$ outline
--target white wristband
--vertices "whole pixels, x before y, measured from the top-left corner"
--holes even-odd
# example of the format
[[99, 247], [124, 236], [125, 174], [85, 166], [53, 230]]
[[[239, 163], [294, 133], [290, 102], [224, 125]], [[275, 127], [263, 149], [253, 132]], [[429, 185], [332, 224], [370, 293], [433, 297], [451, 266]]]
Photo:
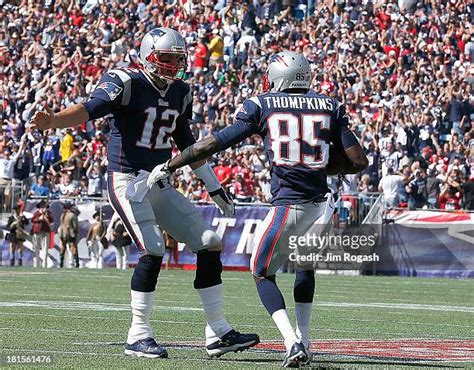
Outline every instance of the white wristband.
[[205, 164], [193, 170], [194, 174], [200, 179], [204, 182], [205, 185], [208, 192], [212, 192], [221, 188], [221, 185], [216, 176], [213, 170], [209, 164], [205, 162]]

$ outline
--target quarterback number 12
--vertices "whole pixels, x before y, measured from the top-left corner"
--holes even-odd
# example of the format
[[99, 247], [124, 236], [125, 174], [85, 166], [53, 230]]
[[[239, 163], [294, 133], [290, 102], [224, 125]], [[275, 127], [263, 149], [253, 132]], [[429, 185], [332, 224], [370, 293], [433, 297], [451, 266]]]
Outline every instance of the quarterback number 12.
[[[175, 130], [176, 124], [176, 120], [179, 114], [176, 110], [170, 109], [163, 110], [158, 118], [157, 109], [158, 108], [152, 107], [145, 109], [146, 119], [141, 137], [136, 145], [143, 148], [152, 149], [167, 149], [171, 148], [170, 135]], [[156, 139], [152, 142], [154, 132], [159, 125], [158, 132], [156, 135]]]
[[[319, 138], [318, 135], [321, 130], [330, 130], [331, 116], [323, 114], [304, 114], [298, 115], [291, 113], [275, 113], [268, 118], [268, 125], [271, 142], [271, 146], [274, 156], [273, 163], [278, 166], [293, 166], [301, 164], [314, 170], [324, 168], [327, 164], [329, 156], [329, 144], [324, 140]], [[319, 155], [316, 155], [316, 147], [319, 147]], [[303, 143], [306, 143], [306, 150], [304, 150]]]

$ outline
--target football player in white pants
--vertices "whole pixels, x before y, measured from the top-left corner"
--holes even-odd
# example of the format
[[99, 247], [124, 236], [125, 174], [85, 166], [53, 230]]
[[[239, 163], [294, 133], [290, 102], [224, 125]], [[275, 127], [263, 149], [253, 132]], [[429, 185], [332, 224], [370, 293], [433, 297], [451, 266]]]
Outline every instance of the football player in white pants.
[[[170, 159], [172, 152], [172, 139], [180, 151], [196, 142], [189, 127], [192, 115], [192, 92], [190, 86], [180, 79], [186, 69], [187, 54], [184, 40], [178, 32], [168, 28], [161, 27], [151, 30], [142, 38], [140, 50], [140, 59], [143, 69], [112, 69], [104, 74], [87, 102], [73, 105], [58, 113], [54, 113], [45, 105], [46, 112], [37, 112], [31, 122], [32, 128], [45, 129], [67, 127], [111, 114], [108, 150], [108, 195], [114, 209], [120, 216], [127, 230], [140, 251], [141, 256], [132, 276], [131, 290], [132, 323], [129, 329], [125, 355], [166, 358], [168, 354], [164, 347], [156, 343], [150, 323], [157, 281], [165, 251], [161, 228], [165, 230], [178, 241], [185, 242], [197, 256], [197, 266], [194, 286], [201, 298], [207, 323], [206, 333], [206, 351], [211, 356], [219, 356], [227, 352], [247, 349], [260, 342], [256, 334], [242, 334], [234, 330], [224, 317], [221, 279], [222, 265], [220, 260], [221, 240], [204, 222], [198, 210], [187, 200], [169, 185], [166, 179], [155, 183], [147, 192], [147, 174], [157, 165]], [[205, 161], [192, 164], [195, 175], [203, 181], [211, 197], [227, 216], [234, 215], [234, 205], [220, 185], [212, 169]]]

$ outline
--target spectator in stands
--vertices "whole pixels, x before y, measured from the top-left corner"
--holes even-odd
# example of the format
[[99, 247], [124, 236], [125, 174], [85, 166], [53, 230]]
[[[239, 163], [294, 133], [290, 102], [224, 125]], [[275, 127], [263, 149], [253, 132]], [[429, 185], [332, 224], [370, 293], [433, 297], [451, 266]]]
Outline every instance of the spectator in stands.
[[10, 244], [10, 266], [14, 267], [15, 263], [15, 253], [18, 252], [18, 266], [22, 266], [23, 260], [23, 243], [27, 240], [28, 234], [26, 227], [29, 222], [27, 218], [23, 215], [22, 207], [17, 204], [13, 209], [13, 213], [9, 218], [7, 222], [7, 227], [9, 232], [8, 237]]
[[416, 209], [423, 208], [427, 203], [427, 183], [425, 178], [423, 175], [422, 170], [418, 168], [414, 172], [414, 176], [405, 187], [405, 190], [408, 195], [408, 209]]
[[60, 150], [61, 160], [64, 162], [68, 161], [71, 156], [72, 156], [73, 152], [73, 147], [74, 139], [72, 135], [72, 131], [70, 128], [66, 128], [68, 129], [65, 129], [65, 134], [62, 139], [60, 143]]
[[30, 196], [39, 197], [46, 197], [50, 194], [49, 187], [45, 184], [45, 180], [44, 176], [39, 176], [37, 182], [38, 183], [33, 184], [29, 193]]
[[82, 157], [81, 153], [84, 150], [80, 148], [78, 144], [73, 145], [73, 150], [71, 154], [65, 164], [62, 170], [63, 172], [67, 172], [71, 177], [71, 182], [75, 187], [79, 187], [79, 182], [84, 173]]
[[78, 187], [74, 185], [72, 181], [72, 177], [69, 173], [63, 172], [60, 178], [60, 183], [56, 186], [57, 190], [61, 196], [68, 197], [73, 197], [77, 195], [78, 195]]
[[0, 156], [0, 200], [2, 203], [3, 211], [6, 212], [11, 204], [11, 198], [12, 188], [14, 176], [14, 167], [18, 159], [23, 152], [26, 142], [26, 137], [24, 136], [21, 140], [21, 145], [17, 151], [12, 154], [8, 148], [4, 149], [2, 158]]
[[251, 180], [244, 178], [243, 174], [239, 172], [236, 176], [234, 183], [235, 198], [239, 202], [244, 203], [248, 203], [252, 201], [252, 197], [254, 193], [254, 187]]
[[200, 38], [194, 52], [194, 71], [195, 75], [200, 75], [198, 74], [203, 73], [205, 68], [207, 68], [208, 49], [205, 43], [203, 38]]
[[102, 195], [103, 184], [104, 180], [103, 176], [101, 172], [100, 165], [96, 163], [90, 166], [87, 171], [86, 174], [88, 182], [87, 192], [87, 196], [92, 197], [101, 197]]
[[64, 203], [62, 214], [60, 215], [59, 236], [61, 241], [60, 252], [60, 260], [59, 267], [62, 268], [64, 267], [64, 262], [66, 250], [69, 248], [70, 251], [74, 260], [74, 266], [79, 269], [79, 260], [77, 244], [77, 240], [79, 231], [78, 222], [78, 218], [76, 213], [71, 202]]
[[32, 235], [32, 242], [34, 254], [33, 261], [33, 267], [39, 267], [38, 258], [41, 258], [42, 262], [41, 266], [44, 268], [48, 267], [48, 262], [50, 241], [50, 237], [54, 220], [52, 212], [48, 210], [49, 206], [47, 201], [43, 199], [36, 205], [37, 209], [34, 213], [32, 219], [32, 227], [31, 231]]
[[[369, 193], [374, 191], [374, 187], [372, 186], [370, 177], [368, 174], [364, 174], [361, 178], [359, 183], [357, 187], [357, 191], [361, 193]], [[351, 176], [345, 176], [348, 178], [346, 179], [349, 183], [349, 185], [347, 190], [349, 191], [354, 188], [352, 186], [351, 188], [351, 183], [356, 183], [356, 181], [355, 176], [349, 175]]]
[[[287, 49], [303, 52], [314, 66], [313, 88], [337, 98], [346, 105], [352, 128], [360, 137], [371, 163], [365, 173], [371, 177], [371, 185], [376, 186], [391, 166], [396, 174], [404, 165], [419, 161], [425, 171], [434, 152], [441, 161], [450, 161], [444, 166], [435, 166], [435, 178], [444, 178], [457, 155], [462, 163], [460, 185], [472, 175], [469, 146], [474, 110], [472, 88], [474, 81], [472, 66], [473, 50], [471, 4], [468, 0], [418, 2], [416, 7], [405, 6], [409, 2], [357, 2], [342, 0], [336, 2], [303, 0], [291, 7], [291, 2], [258, 1], [255, 6], [247, 2], [217, 2], [214, 8], [203, 2], [189, 1], [170, 4], [163, 2], [121, 2], [114, 0], [98, 5], [88, 1], [83, 8], [76, 2], [47, 2], [40, 8], [33, 2], [6, 2], [1, 10], [7, 31], [0, 40], [0, 75], [3, 85], [0, 113], [3, 122], [0, 154], [6, 149], [13, 153], [27, 127], [33, 108], [45, 97], [55, 111], [86, 99], [103, 70], [117, 67], [140, 67], [135, 53], [139, 46], [135, 41], [157, 24], [175, 27], [185, 36], [189, 47], [189, 66], [185, 77], [193, 88], [196, 104], [194, 115], [199, 125], [192, 125], [193, 132], [201, 139], [230, 124], [244, 99], [262, 92], [262, 78], [269, 59], [276, 51]], [[74, 144], [80, 145], [80, 159], [88, 159], [82, 140], [93, 144], [93, 157], [100, 151], [101, 173], [106, 162], [99, 147], [106, 148], [107, 120], [94, 123], [80, 122], [77, 132], [52, 130], [39, 135], [40, 147], [34, 134], [28, 133], [27, 146], [31, 148], [31, 167], [36, 177], [45, 174], [56, 162], [69, 159]], [[200, 198], [207, 194], [183, 172], [176, 180], [191, 198]], [[259, 138], [251, 138], [225, 155], [226, 159], [235, 163], [249, 145], [263, 146]], [[253, 177], [243, 176], [252, 181], [262, 166], [252, 160], [245, 163]], [[259, 180], [253, 182], [256, 198], [263, 199], [265, 181]], [[75, 186], [85, 174], [86, 166], [79, 177], [72, 172]], [[29, 28], [19, 29], [17, 22], [27, 24]], [[264, 171], [269, 171], [268, 162], [264, 161]], [[213, 43], [219, 46], [216, 56]], [[23, 160], [29, 160], [26, 152]]]
[[462, 189], [464, 196], [464, 201], [465, 209], [468, 210], [473, 211], [474, 209], [474, 174], [471, 174], [469, 181], [465, 182], [462, 187]]
[[400, 200], [399, 195], [400, 191], [403, 186], [403, 176], [394, 173], [393, 167], [387, 167], [387, 175], [382, 178], [379, 183], [378, 187], [378, 191], [383, 193], [384, 197], [385, 206], [391, 208], [398, 207]]
[[427, 172], [426, 184], [427, 190], [427, 199], [429, 207], [434, 209], [439, 208], [438, 202], [441, 189], [442, 182], [436, 177], [436, 170], [433, 164], [428, 167]]
[[208, 49], [210, 53], [209, 64], [210, 68], [214, 67], [218, 64], [223, 64], [224, 60], [223, 58], [224, 52], [224, 44], [223, 40], [219, 34], [219, 29], [212, 29], [212, 34], [213, 36], [210, 42]]
[[223, 157], [221, 157], [218, 162], [218, 165], [214, 167], [214, 171], [219, 181], [223, 187], [227, 187], [231, 183], [232, 177], [232, 171], [229, 165], [228, 166], [228, 161]]

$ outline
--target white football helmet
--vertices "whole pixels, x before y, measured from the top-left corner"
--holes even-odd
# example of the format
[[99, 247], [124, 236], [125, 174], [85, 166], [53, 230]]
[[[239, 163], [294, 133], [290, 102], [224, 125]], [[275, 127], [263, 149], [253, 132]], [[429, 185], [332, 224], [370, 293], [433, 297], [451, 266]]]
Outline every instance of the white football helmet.
[[266, 76], [264, 76], [264, 91], [268, 91], [277, 92], [292, 88], [305, 89], [310, 89], [312, 77], [310, 64], [306, 58], [301, 54], [291, 51], [282, 51], [271, 57], [267, 70]]
[[[187, 67], [187, 54], [185, 41], [178, 31], [173, 29], [164, 27], [159, 27], [148, 32], [143, 38], [141, 42], [139, 57], [141, 62], [146, 70], [153, 75], [167, 79], [176, 79], [179, 72], [184, 73]], [[166, 54], [171, 54], [176, 56], [176, 63], [171, 63], [162, 61], [162, 56]]]

